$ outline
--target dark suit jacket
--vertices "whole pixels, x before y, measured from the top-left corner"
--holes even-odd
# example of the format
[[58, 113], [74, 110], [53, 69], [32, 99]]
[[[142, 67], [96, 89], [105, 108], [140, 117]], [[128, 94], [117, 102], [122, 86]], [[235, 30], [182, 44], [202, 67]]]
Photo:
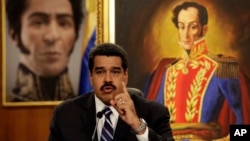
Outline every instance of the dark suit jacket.
[[[55, 108], [54, 114], [51, 122], [50, 129], [49, 141], [90, 141], [96, 124], [96, 113], [94, 95], [93, 91], [81, 96], [68, 100], [62, 103]], [[140, 96], [131, 93], [131, 97], [134, 103], [138, 116], [145, 119], [148, 124], [149, 130], [149, 141], [172, 141], [172, 131], [170, 127], [169, 120], [170, 116], [167, 108], [160, 104], [152, 101], [149, 101]], [[119, 117], [115, 132], [114, 141], [137, 141], [136, 135], [131, 132], [131, 128]], [[95, 141], [97, 141], [97, 137], [95, 137]]]

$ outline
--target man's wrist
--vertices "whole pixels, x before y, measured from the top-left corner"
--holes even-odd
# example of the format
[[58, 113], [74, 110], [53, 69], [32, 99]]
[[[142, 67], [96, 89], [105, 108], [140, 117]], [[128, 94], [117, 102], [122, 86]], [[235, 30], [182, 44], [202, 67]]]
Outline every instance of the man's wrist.
[[137, 135], [138, 134], [144, 133], [145, 130], [147, 126], [147, 122], [142, 118], [140, 118], [140, 125], [137, 129], [133, 130], [132, 128], [132, 133], [133, 133]]

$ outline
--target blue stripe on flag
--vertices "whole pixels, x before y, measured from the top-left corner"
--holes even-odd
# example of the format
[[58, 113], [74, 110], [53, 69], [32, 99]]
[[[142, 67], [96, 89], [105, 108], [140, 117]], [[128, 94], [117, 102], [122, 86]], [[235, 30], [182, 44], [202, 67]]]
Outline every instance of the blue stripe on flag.
[[96, 36], [96, 30], [94, 30], [90, 38], [85, 51], [82, 58], [81, 65], [80, 79], [79, 86], [79, 92], [78, 90], [79, 95], [84, 94], [92, 90], [93, 89], [90, 83], [89, 73], [88, 68], [88, 56], [91, 49], [92, 48], [95, 46]]

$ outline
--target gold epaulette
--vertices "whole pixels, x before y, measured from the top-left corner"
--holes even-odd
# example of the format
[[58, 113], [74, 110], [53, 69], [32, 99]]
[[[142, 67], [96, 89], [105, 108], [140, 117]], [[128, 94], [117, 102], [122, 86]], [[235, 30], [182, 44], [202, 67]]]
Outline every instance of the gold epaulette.
[[239, 67], [237, 62], [235, 58], [230, 56], [225, 56], [221, 54], [215, 55], [217, 56], [209, 54], [211, 55], [208, 55], [218, 63], [218, 67], [216, 71], [216, 73], [217, 77], [222, 78], [238, 78], [239, 76]]

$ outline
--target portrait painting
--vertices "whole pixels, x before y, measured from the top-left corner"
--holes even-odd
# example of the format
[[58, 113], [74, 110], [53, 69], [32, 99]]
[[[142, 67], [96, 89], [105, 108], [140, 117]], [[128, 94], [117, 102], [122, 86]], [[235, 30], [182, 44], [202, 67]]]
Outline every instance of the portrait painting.
[[[86, 47], [88, 43], [88, 39], [92, 36], [92, 32], [96, 24], [96, 17], [95, 12], [96, 2], [87, 0], [77, 0], [73, 1], [63, 0], [49, 1], [31, 0], [27, 5], [27, 1], [11, 0], [4, 0], [0, 2], [2, 6], [1, 17], [2, 28], [1, 33], [2, 37], [1, 41], [2, 45], [2, 98], [4, 106], [31, 106], [56, 105], [62, 101], [78, 96], [80, 92], [81, 79], [84, 75], [88, 81], [88, 71], [85, 65], [83, 69], [83, 59]], [[86, 74], [82, 75], [82, 69]], [[92, 19], [91, 24], [89, 21], [90, 17]], [[88, 84], [84, 82], [87, 86]]]
[[132, 86], [141, 89], [144, 93], [145, 98], [157, 101], [165, 105], [169, 108], [174, 136], [176, 140], [190, 139], [191, 140], [229, 140], [229, 130], [230, 124], [250, 124], [250, 110], [249, 106], [250, 96], [250, 65], [248, 52], [250, 52], [250, 9], [249, 11], [250, 2], [246, 0], [229, 1], [223, 0], [157, 0], [143, 0], [145, 1], [136, 0], [120, 1], [110, 0], [105, 2], [100, 0], [98, 2], [98, 14], [97, 41], [102, 42], [114, 42], [124, 47], [128, 53], [129, 63], [129, 76], [128, 86]]

